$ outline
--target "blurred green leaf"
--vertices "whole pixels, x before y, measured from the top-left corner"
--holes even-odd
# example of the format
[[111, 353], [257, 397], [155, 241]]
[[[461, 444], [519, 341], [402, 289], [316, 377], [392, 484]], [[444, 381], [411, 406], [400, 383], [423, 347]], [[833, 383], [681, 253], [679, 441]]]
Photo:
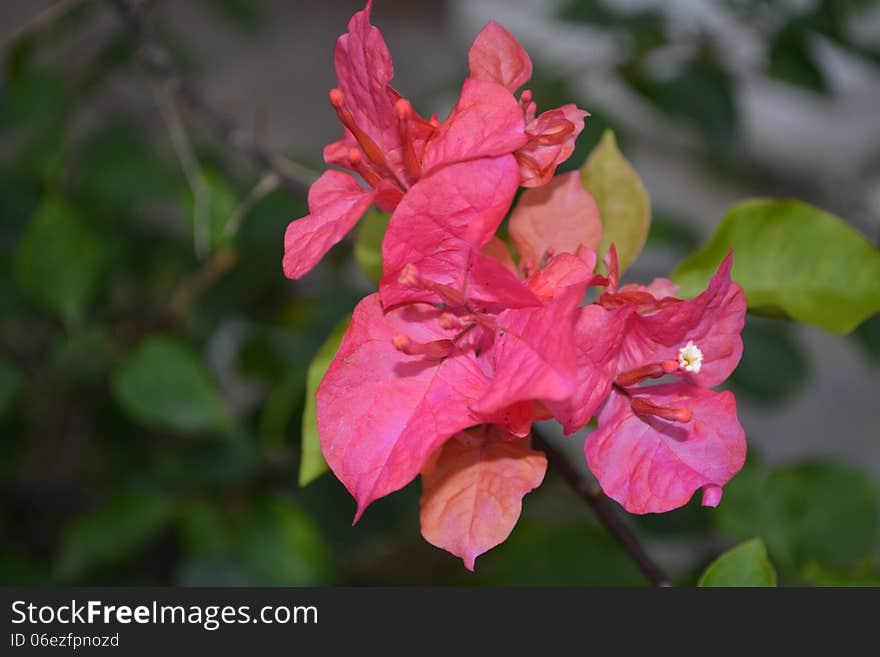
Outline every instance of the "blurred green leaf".
[[200, 360], [186, 344], [175, 338], [164, 336], [154, 336], [145, 339], [119, 366], [113, 379], [113, 391], [119, 404], [135, 421], [151, 427], [185, 432], [195, 432], [224, 429], [229, 423], [219, 393]]
[[767, 555], [766, 548], [759, 537], [745, 542], [723, 553], [704, 570], [698, 581], [698, 587], [775, 587], [777, 578], [775, 570]]
[[0, 359], [0, 419], [8, 413], [20, 391], [22, 386], [22, 377], [12, 366]]
[[728, 380], [737, 394], [748, 397], [752, 402], [763, 405], [777, 405], [804, 389], [809, 381], [811, 373], [807, 357], [797, 341], [792, 324], [776, 320], [748, 316], [742, 335], [744, 345], [742, 359]]
[[605, 531], [586, 522], [562, 523], [538, 523], [523, 517], [506, 542], [478, 559], [475, 572], [479, 583], [500, 586], [644, 586], [648, 583], [636, 566]]
[[872, 359], [875, 364], [880, 365], [880, 313], [862, 323], [852, 334], [867, 355]]
[[71, 94], [63, 75], [53, 70], [25, 67], [7, 81], [4, 92], [0, 98], [0, 115], [4, 120], [21, 126], [31, 124], [57, 120], [70, 106]]
[[162, 533], [172, 518], [173, 500], [161, 492], [145, 489], [125, 492], [109, 500], [105, 505], [74, 520], [65, 528], [58, 558], [58, 572], [62, 579], [70, 581], [82, 576], [100, 566], [115, 564], [133, 556]]
[[176, 513], [178, 530], [187, 555], [198, 558], [215, 557], [222, 554], [229, 548], [230, 536], [230, 529], [228, 520], [223, 511], [218, 505], [202, 499], [191, 500], [180, 506]]
[[614, 133], [608, 129], [581, 169], [582, 180], [585, 188], [596, 200], [602, 218], [603, 234], [599, 252], [600, 258], [605, 254], [612, 243], [616, 246], [621, 273], [633, 262], [645, 244], [650, 224], [650, 204], [648, 195], [638, 175], [619, 150]]
[[77, 190], [93, 205], [93, 209], [111, 214], [129, 211], [147, 200], [167, 198], [183, 183], [182, 178], [173, 167], [157, 154], [150, 143], [145, 139], [143, 131], [125, 119], [113, 118], [101, 124], [90, 136], [85, 143], [77, 171]]
[[382, 242], [390, 218], [389, 214], [376, 209], [371, 209], [361, 218], [354, 247], [354, 258], [367, 278], [377, 285], [382, 276]]
[[737, 476], [725, 489], [725, 497], [714, 517], [723, 531], [742, 538], [759, 535], [763, 538], [775, 563], [784, 571], [798, 572], [815, 564], [828, 568], [850, 568], [876, 555], [878, 536], [878, 507], [875, 487], [871, 479], [861, 472], [847, 466], [829, 463], [814, 463], [779, 468], [765, 476], [757, 469], [751, 468]]
[[16, 247], [13, 266], [16, 280], [21, 289], [49, 310], [69, 321], [79, 319], [97, 290], [105, 260], [104, 248], [98, 237], [83, 221], [75, 209], [65, 201], [51, 198], [43, 201], [29, 220]]
[[204, 194], [197, 205], [193, 190], [188, 190], [185, 203], [188, 218], [196, 236], [197, 241], [204, 239], [204, 243], [213, 251], [232, 242], [234, 237], [226, 234], [226, 226], [236, 213], [239, 203], [237, 194], [226, 180], [218, 173], [209, 169], [202, 169], [200, 173]]
[[737, 147], [738, 119], [734, 81], [726, 71], [705, 55], [689, 63], [671, 79], [653, 80], [640, 73], [629, 73], [627, 77], [632, 86], [663, 112], [670, 116], [687, 122], [694, 126], [713, 149], [715, 154], [727, 158]]
[[39, 563], [31, 557], [18, 553], [7, 553], [0, 554], [0, 586], [44, 586], [50, 583], [49, 573], [43, 564]]
[[655, 214], [652, 218], [647, 241], [649, 245], [672, 247], [687, 252], [696, 249], [699, 244], [699, 234], [697, 230], [680, 219]]
[[711, 240], [698, 251], [681, 262], [672, 275], [672, 279], [682, 286], [682, 294], [689, 298], [704, 289], [719, 264], [731, 248], [734, 252], [732, 278], [744, 287], [750, 311], [773, 316], [785, 316], [840, 333], [847, 333], [880, 309], [880, 251], [840, 219], [800, 201], [757, 199], [743, 202], [732, 208], [722, 220]]
[[302, 423], [302, 450], [299, 474], [299, 485], [304, 486], [329, 470], [322, 453], [318, 433], [316, 414], [316, 390], [338, 350], [344, 335], [348, 328], [351, 316], [344, 317], [339, 323], [315, 355], [307, 371], [306, 395]]
[[770, 47], [768, 55], [768, 71], [773, 77], [809, 90], [819, 92], [827, 92], [827, 83], [810, 50], [809, 43], [809, 33], [799, 19], [795, 19], [781, 29], [774, 39]]
[[203, 0], [204, 3], [222, 17], [239, 28], [249, 31], [254, 30], [262, 25], [264, 21], [264, 9], [258, 0]]
[[252, 585], [299, 586], [310, 586], [332, 583], [334, 576], [330, 552], [318, 529], [300, 507], [283, 498], [273, 496], [256, 500], [242, 517], [237, 527], [235, 555], [247, 574]]

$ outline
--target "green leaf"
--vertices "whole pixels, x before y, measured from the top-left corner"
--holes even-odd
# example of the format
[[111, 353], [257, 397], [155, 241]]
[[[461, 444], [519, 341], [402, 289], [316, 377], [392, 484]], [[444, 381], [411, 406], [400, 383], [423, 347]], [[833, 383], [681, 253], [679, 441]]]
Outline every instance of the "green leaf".
[[755, 199], [738, 204], [727, 213], [709, 242], [682, 262], [672, 274], [672, 279], [682, 286], [682, 293], [689, 297], [703, 290], [721, 261], [732, 248], [734, 254], [732, 278], [744, 287], [750, 311], [760, 314], [788, 317], [840, 333], [847, 333], [880, 309], [880, 251], [839, 218], [800, 201]]
[[237, 528], [237, 540], [234, 552], [246, 573], [252, 585], [295, 586], [310, 586], [331, 583], [334, 576], [329, 547], [325, 544], [318, 528], [300, 507], [283, 498], [274, 496], [257, 500], [242, 518]]
[[16, 247], [13, 266], [16, 281], [22, 290], [50, 311], [69, 321], [81, 318], [87, 305], [97, 290], [106, 259], [104, 249], [98, 238], [84, 222], [72, 206], [59, 199], [46, 199], [37, 209], [28, 221]]
[[389, 214], [372, 208], [361, 218], [354, 247], [354, 257], [363, 272], [370, 281], [377, 285], [382, 276], [382, 254], [381, 245], [390, 218]]
[[650, 226], [650, 204], [648, 195], [638, 175], [619, 150], [613, 132], [608, 129], [581, 169], [582, 180], [585, 188], [595, 199], [600, 211], [603, 227], [603, 236], [599, 251], [600, 260], [613, 242], [616, 246], [621, 273], [633, 262], [645, 244]]
[[791, 323], [748, 315], [742, 335], [744, 345], [742, 359], [728, 380], [736, 394], [748, 397], [753, 403], [769, 406], [785, 401], [804, 389], [809, 381], [811, 373], [807, 357], [797, 340]]
[[775, 587], [777, 580], [776, 572], [767, 555], [766, 548], [760, 538], [754, 538], [739, 545], [727, 551], [721, 555], [706, 568], [699, 579], [698, 586], [703, 587]]
[[154, 336], [143, 340], [118, 368], [113, 379], [113, 391], [119, 404], [136, 421], [150, 427], [185, 432], [220, 430], [227, 426], [227, 418], [218, 392], [199, 359], [186, 344], [174, 338], [162, 336]]
[[21, 125], [31, 124], [57, 120], [70, 106], [71, 94], [63, 75], [55, 71], [47, 69], [34, 69], [18, 72], [7, 84], [0, 101], [0, 118]]
[[299, 474], [299, 485], [304, 486], [329, 470], [323, 456], [318, 435], [316, 416], [316, 403], [315, 396], [317, 388], [338, 350], [351, 318], [350, 315], [343, 318], [317, 352], [308, 368], [307, 375], [306, 396], [302, 422], [302, 451]]
[[137, 490], [124, 493], [112, 499], [105, 505], [72, 521], [65, 529], [59, 554], [58, 568], [60, 576], [67, 581], [80, 577], [100, 566], [115, 564], [133, 556], [161, 533], [168, 525], [172, 517], [173, 500], [161, 492], [149, 490]]
[[173, 167], [159, 156], [138, 128], [125, 119], [114, 118], [104, 123], [89, 136], [83, 148], [82, 161], [78, 167], [77, 189], [98, 211], [111, 214], [129, 211], [145, 201], [170, 197], [182, 183], [182, 178]]
[[[609, 534], [600, 528], [584, 522], [563, 522], [559, 521], [539, 522], [522, 517], [508, 540], [478, 559], [475, 582], [497, 586], [646, 586], [647, 581], [638, 569]], [[475, 575], [468, 575], [472, 581]]]
[[863, 473], [847, 466], [827, 463], [816, 463], [778, 468], [766, 476], [752, 466], [739, 475], [725, 488], [725, 497], [714, 516], [721, 529], [738, 538], [760, 535], [764, 540], [775, 563], [783, 570], [799, 572], [815, 563], [825, 568], [846, 569], [870, 559], [876, 553], [878, 538], [878, 510], [876, 490], [873, 481]]
[[783, 28], [774, 39], [769, 51], [768, 60], [768, 71], [773, 77], [809, 90], [823, 93], [829, 89], [822, 71], [816, 62], [810, 50], [808, 26], [804, 25], [796, 18]]
[[880, 365], [880, 315], [876, 315], [861, 324], [852, 334], [857, 342], [867, 355], [876, 365]]
[[[238, 196], [228, 182], [216, 172], [208, 169], [204, 169], [200, 172], [203, 195], [198, 202], [202, 205], [197, 205], [195, 195], [189, 189], [185, 201], [187, 216], [196, 236], [196, 242], [207, 245], [211, 251], [232, 242], [232, 237], [226, 233], [226, 226], [236, 213], [239, 206]], [[199, 215], [195, 215], [198, 207]]]
[[22, 387], [22, 378], [19, 372], [0, 358], [0, 418], [2, 418], [10, 409]]

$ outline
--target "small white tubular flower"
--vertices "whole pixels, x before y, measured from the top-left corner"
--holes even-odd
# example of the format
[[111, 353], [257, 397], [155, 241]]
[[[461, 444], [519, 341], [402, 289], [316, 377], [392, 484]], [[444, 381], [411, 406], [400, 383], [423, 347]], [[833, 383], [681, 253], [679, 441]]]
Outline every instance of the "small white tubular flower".
[[689, 341], [686, 346], [679, 349], [678, 359], [679, 369], [688, 372], [699, 373], [701, 369], [703, 357], [703, 353], [693, 341]]

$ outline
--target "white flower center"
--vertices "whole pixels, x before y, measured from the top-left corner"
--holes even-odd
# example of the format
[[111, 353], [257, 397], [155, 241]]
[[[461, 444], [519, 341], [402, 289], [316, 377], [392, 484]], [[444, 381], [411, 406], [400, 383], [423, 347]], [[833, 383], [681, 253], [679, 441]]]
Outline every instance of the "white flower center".
[[693, 341], [689, 341], [686, 346], [679, 349], [678, 361], [680, 369], [688, 372], [699, 373], [701, 369], [703, 357], [703, 353]]

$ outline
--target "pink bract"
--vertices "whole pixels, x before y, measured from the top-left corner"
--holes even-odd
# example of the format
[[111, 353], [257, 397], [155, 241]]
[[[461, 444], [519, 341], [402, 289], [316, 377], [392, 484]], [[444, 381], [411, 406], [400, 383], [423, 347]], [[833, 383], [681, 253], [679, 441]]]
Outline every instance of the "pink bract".
[[516, 438], [495, 427], [485, 426], [458, 434], [442, 446], [422, 471], [421, 532], [427, 541], [463, 559], [466, 567], [473, 571], [476, 557], [506, 540], [520, 516], [523, 496], [541, 484], [548, 463], [543, 453], [532, 450], [529, 438]]
[[529, 77], [532, 68], [528, 56], [511, 35], [492, 22], [476, 38], [470, 53], [471, 75], [463, 84], [458, 102], [445, 121], [423, 119], [391, 85], [393, 67], [389, 52], [379, 30], [370, 24], [371, 1], [350, 19], [348, 32], [339, 38], [333, 55], [339, 87], [330, 91], [330, 101], [344, 127], [344, 136], [324, 149], [325, 162], [341, 167], [360, 177], [366, 189], [350, 174], [329, 171], [320, 177], [309, 196], [309, 215], [291, 222], [285, 234], [284, 273], [292, 279], [307, 274], [333, 245], [340, 241], [372, 203], [391, 213], [416, 184], [454, 164], [510, 156], [517, 175], [517, 182], [532, 186], [549, 181], [557, 164], [569, 156], [586, 114], [570, 105], [534, 118], [534, 105], [527, 91], [518, 102], [511, 92]]

